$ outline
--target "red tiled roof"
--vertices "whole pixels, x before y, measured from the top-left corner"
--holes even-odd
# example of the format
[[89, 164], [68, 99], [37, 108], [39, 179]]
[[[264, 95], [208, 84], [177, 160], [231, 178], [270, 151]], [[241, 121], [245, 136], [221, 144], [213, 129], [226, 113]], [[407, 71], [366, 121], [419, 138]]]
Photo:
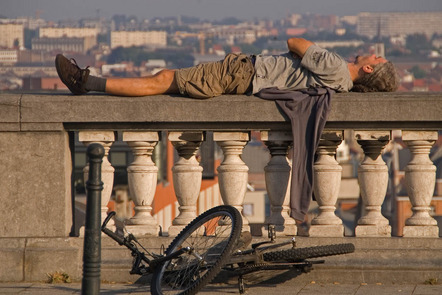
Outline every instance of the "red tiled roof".
[[422, 87], [427, 85], [426, 81], [423, 79], [415, 79], [413, 83], [414, 87]]
[[442, 85], [438, 84], [431, 84], [427, 87], [430, 88], [427, 90], [434, 92], [441, 92], [442, 90]]

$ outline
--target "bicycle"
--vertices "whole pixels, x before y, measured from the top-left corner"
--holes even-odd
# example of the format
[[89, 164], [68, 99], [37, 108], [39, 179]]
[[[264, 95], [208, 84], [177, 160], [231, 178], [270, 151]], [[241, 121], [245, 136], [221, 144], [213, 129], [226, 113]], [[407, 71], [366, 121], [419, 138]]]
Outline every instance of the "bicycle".
[[[108, 221], [114, 216], [115, 212], [109, 213], [102, 226], [102, 231], [116, 241], [119, 245], [126, 246], [131, 252], [133, 259], [131, 274], [143, 275], [152, 273], [151, 288], [151, 294], [155, 295], [170, 294], [195, 294], [214, 279], [222, 269], [238, 276], [238, 287], [241, 294], [245, 292], [243, 276], [259, 270], [272, 270], [296, 268], [304, 272], [310, 271], [313, 264], [325, 262], [323, 261], [309, 261], [305, 259], [350, 253], [354, 251], [354, 245], [349, 243], [301, 248], [297, 248], [294, 238], [281, 243], [276, 243], [274, 227], [269, 226], [269, 241], [252, 244], [250, 249], [240, 250], [240, 236], [242, 228], [242, 218], [237, 209], [231, 206], [222, 205], [208, 210], [197, 217], [182, 230], [174, 239], [164, 253], [158, 254], [152, 253], [145, 249], [131, 233], [122, 237], [106, 228]], [[291, 249], [270, 251], [291, 244]]]

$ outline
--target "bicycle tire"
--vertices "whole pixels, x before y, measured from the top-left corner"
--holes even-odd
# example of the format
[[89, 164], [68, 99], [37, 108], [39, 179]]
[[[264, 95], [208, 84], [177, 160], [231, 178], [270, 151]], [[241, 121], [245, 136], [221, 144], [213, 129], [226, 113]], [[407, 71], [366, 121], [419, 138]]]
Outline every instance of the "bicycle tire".
[[349, 243], [343, 244], [335, 244], [319, 246], [300, 248], [295, 248], [264, 253], [263, 252], [263, 257], [264, 261], [271, 262], [284, 261], [293, 262], [297, 262], [302, 261], [309, 258], [316, 258], [321, 257], [338, 255], [350, 253], [354, 252], [355, 248], [353, 244]]
[[[211, 209], [201, 214], [185, 227], [174, 239], [166, 251], [166, 255], [170, 254], [183, 247], [189, 246], [193, 248], [196, 254], [203, 258], [199, 260], [191, 253], [186, 253], [157, 267], [153, 274], [151, 285], [151, 294], [155, 295], [176, 294], [184, 294], [188, 295], [195, 294], [199, 291], [207, 284], [211, 282], [227, 261], [240, 235], [242, 227], [242, 218], [237, 209], [231, 206], [222, 205]], [[224, 221], [225, 225], [218, 226], [219, 219]]]

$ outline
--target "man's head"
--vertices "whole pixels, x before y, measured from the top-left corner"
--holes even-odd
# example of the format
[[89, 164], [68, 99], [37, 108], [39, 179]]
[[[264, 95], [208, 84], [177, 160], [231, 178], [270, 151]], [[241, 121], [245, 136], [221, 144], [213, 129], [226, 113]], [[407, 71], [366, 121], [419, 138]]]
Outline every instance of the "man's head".
[[384, 58], [373, 55], [369, 55], [365, 56], [357, 56], [354, 65], [358, 67], [358, 77], [354, 81], [352, 91], [361, 92], [392, 92], [397, 90], [399, 86], [399, 79], [396, 71], [392, 63], [388, 61]]

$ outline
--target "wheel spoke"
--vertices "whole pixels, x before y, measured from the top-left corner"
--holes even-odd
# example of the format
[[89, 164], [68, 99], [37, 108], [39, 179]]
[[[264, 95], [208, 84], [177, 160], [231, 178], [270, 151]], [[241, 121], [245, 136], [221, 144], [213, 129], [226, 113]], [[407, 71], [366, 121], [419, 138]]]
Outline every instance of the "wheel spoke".
[[233, 247], [239, 237], [242, 225], [241, 217], [238, 211], [232, 207], [228, 206], [220, 206], [211, 209], [199, 216], [186, 227], [174, 240], [169, 247], [166, 252], [168, 254], [172, 253], [183, 247], [191, 247], [191, 251], [182, 255], [171, 262], [167, 262], [154, 273], [151, 289], [152, 294], [194, 294], [200, 290], [203, 286], [211, 281], [227, 261], [231, 253]]

